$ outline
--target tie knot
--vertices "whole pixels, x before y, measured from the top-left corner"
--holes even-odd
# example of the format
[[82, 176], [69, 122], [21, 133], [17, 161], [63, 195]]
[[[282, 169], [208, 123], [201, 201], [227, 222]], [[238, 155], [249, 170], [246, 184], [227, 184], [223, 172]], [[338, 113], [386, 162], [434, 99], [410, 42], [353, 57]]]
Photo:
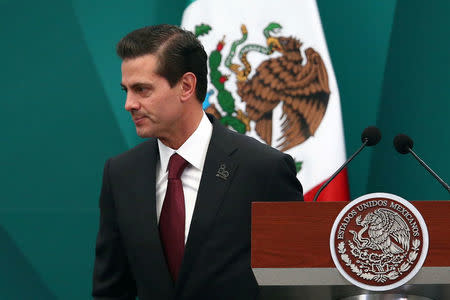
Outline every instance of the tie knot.
[[188, 162], [182, 157], [179, 154], [175, 153], [170, 157], [168, 168], [169, 170], [168, 179], [179, 179], [184, 170], [188, 164]]

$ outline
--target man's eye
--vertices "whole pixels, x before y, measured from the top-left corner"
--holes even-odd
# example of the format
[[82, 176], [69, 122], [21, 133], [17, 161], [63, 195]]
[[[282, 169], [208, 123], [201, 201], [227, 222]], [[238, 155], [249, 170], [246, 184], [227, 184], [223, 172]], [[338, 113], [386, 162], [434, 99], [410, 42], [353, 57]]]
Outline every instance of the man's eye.
[[144, 87], [136, 87], [135, 90], [136, 93], [140, 93], [147, 92], [148, 90], [148, 88]]

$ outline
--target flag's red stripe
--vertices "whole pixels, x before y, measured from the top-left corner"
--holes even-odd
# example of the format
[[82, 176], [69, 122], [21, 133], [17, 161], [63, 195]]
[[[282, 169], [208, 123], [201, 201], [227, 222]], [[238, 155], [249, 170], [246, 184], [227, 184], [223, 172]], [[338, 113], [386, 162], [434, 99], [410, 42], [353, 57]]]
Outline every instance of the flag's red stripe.
[[[349, 189], [348, 182], [347, 169], [345, 168], [342, 172], [338, 174], [334, 180], [323, 190], [317, 200], [318, 201], [349, 201], [350, 199]], [[315, 195], [319, 189], [326, 180], [319, 184], [309, 191], [304, 195], [304, 201], [312, 201]]]

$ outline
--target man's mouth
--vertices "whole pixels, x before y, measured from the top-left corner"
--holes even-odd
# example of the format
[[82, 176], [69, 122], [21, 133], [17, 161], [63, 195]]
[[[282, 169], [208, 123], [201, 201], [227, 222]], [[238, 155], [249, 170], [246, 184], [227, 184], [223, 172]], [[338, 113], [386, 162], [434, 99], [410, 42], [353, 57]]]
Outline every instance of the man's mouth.
[[133, 116], [133, 120], [136, 125], [137, 125], [143, 121], [144, 121], [145, 117], [146, 116]]

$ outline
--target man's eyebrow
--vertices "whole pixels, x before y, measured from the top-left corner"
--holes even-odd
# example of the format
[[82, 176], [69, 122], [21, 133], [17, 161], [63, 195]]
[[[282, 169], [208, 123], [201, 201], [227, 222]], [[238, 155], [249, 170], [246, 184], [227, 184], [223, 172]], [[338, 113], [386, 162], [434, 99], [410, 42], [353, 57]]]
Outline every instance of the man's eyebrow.
[[[142, 82], [138, 82], [133, 84], [128, 88], [133, 89], [140, 88], [140, 87], [144, 87], [152, 89], [154, 85], [152, 83], [146, 82], [147, 83]], [[128, 90], [129, 89], [122, 83], [120, 83], [121, 88], [124, 90]]]
[[146, 87], [150, 88], [153, 87], [153, 84], [148, 82], [144, 83], [145, 82], [138, 82], [133, 84], [132, 83], [131, 88]]

